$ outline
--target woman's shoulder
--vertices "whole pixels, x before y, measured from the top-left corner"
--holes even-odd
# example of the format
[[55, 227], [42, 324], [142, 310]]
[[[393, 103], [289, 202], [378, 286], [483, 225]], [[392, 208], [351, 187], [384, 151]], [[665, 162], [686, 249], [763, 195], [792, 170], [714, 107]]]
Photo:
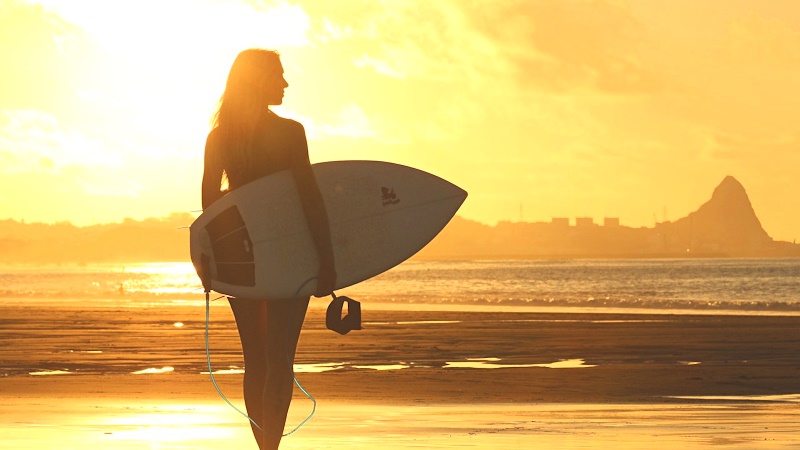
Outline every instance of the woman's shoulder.
[[205, 148], [207, 153], [216, 151], [216, 148], [219, 147], [219, 142], [221, 138], [221, 133], [218, 127], [214, 127], [207, 135]]
[[212, 129], [211, 129], [207, 136], [206, 143], [207, 146], [216, 142], [221, 138], [221, 134], [220, 127], [216, 126]]
[[267, 116], [266, 120], [270, 127], [275, 128], [287, 132], [304, 132], [304, 128], [302, 124], [295, 120], [287, 118], [282, 117], [270, 112]]

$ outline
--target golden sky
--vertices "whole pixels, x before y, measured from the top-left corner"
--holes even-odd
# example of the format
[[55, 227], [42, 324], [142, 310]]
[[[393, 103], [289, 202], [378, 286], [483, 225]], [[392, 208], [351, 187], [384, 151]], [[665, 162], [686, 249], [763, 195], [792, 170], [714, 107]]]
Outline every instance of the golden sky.
[[199, 210], [203, 147], [210, 119], [234, 56], [243, 48], [262, 47], [280, 50], [290, 86], [278, 113], [301, 121], [306, 126], [312, 160], [371, 159], [403, 163], [437, 174], [470, 191], [460, 215], [489, 224], [504, 220], [549, 221], [551, 217], [618, 217], [624, 226], [653, 226], [654, 220], [677, 219], [698, 208], [727, 174], [742, 182], [764, 227], [773, 238], [790, 241], [800, 236], [800, 127], [796, 112], [800, 103], [800, 2], [751, 0], [473, 0], [316, 0], [292, 2], [215, 0], [0, 0], [0, 219], [89, 224]]

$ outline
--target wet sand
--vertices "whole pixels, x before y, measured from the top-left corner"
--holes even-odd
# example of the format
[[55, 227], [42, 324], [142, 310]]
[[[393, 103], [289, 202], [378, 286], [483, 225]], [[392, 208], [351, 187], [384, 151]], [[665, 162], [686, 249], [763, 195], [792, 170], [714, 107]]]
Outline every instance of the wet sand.
[[[281, 446], [288, 449], [347, 448], [609, 448], [659, 448], [719, 446], [746, 448], [783, 448], [800, 445], [800, 317], [773, 316], [444, 311], [396, 311], [364, 303], [364, 329], [342, 337], [324, 328], [323, 300], [309, 311], [297, 358], [297, 378], [319, 403], [315, 417]], [[205, 372], [204, 306], [129, 306], [112, 302], [85, 306], [6, 299], [0, 307], [0, 440], [9, 449], [60, 448], [160, 448], [253, 448], [246, 421], [218, 397]], [[212, 306], [211, 348], [214, 367], [220, 387], [236, 405], [241, 406], [241, 356], [231, 314], [223, 302]], [[297, 390], [289, 423], [298, 424], [311, 410], [311, 402]]]

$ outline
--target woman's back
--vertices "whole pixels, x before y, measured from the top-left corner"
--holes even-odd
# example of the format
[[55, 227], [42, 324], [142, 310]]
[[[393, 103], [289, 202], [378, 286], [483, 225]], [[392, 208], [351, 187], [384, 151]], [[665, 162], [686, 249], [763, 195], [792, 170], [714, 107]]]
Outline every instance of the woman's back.
[[223, 125], [213, 129], [209, 134], [206, 146], [206, 159], [205, 174], [208, 178], [204, 183], [204, 208], [223, 194], [219, 189], [224, 171], [227, 178], [229, 191], [235, 189], [257, 179], [279, 171], [291, 169], [299, 164], [308, 164], [308, 154], [306, 138], [302, 125], [298, 122], [280, 117], [270, 112], [262, 116], [255, 127], [247, 162], [236, 161], [237, 154], [226, 150], [225, 130]]

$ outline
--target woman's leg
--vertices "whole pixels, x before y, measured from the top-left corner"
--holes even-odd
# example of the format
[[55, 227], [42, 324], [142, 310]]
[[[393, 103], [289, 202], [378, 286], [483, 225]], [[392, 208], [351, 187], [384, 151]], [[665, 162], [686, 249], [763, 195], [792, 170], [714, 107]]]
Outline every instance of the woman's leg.
[[[236, 322], [242, 346], [245, 369], [243, 385], [244, 397], [247, 414], [260, 425], [263, 415], [263, 405], [262, 398], [267, 376], [267, 368], [265, 359], [267, 340], [267, 301], [242, 300], [230, 298], [229, 300]], [[262, 432], [251, 423], [251, 427], [260, 449], [264, 449]]]
[[266, 425], [264, 437], [265, 449], [277, 449], [283, 433], [293, 390], [293, 372], [292, 367], [300, 333], [310, 298], [302, 298], [287, 301], [273, 301], [268, 303], [267, 320], [267, 351], [265, 355], [267, 370], [267, 377], [262, 394], [263, 416], [262, 422]]
[[260, 301], [229, 299], [235, 317], [242, 345], [245, 363], [244, 386], [245, 405], [249, 416], [259, 424], [265, 433], [251, 425], [260, 449], [277, 449], [281, 439], [292, 394], [293, 386], [292, 366], [300, 333], [310, 298], [303, 298], [290, 301]]

